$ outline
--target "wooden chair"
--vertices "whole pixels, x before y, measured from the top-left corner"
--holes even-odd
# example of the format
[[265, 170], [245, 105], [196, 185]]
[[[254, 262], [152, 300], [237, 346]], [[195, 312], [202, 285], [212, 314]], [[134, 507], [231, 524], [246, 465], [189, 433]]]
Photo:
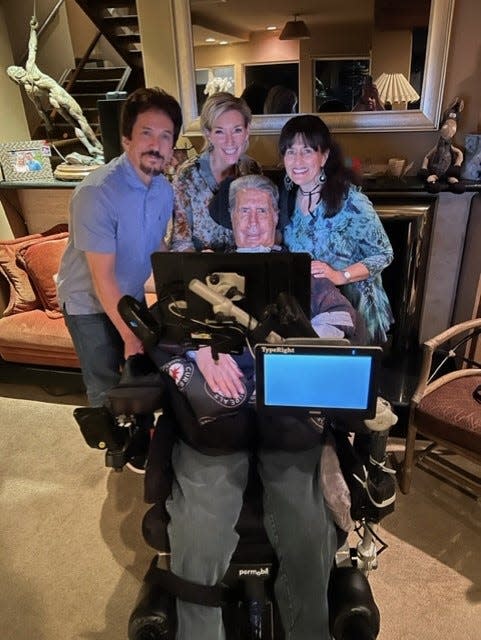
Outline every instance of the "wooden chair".
[[[401, 491], [406, 494], [410, 489], [413, 467], [417, 463], [476, 496], [481, 497], [481, 466], [478, 473], [469, 472], [453, 461], [453, 453], [481, 465], [481, 406], [472, 393], [478, 386], [481, 391], [481, 367], [478, 346], [481, 330], [481, 316], [452, 327], [424, 343], [421, 370], [417, 387], [411, 400], [405, 454], [402, 464], [400, 483]], [[415, 453], [416, 437], [418, 433], [427, 439], [426, 447], [420, 452]]]

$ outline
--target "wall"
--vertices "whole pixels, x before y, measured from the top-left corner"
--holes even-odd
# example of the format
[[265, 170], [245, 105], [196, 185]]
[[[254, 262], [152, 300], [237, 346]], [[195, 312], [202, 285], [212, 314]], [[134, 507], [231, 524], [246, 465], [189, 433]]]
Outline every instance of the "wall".
[[5, 24], [2, 6], [0, 4], [0, 119], [0, 141], [7, 141], [29, 139], [28, 125], [22, 105], [21, 95], [19, 86], [10, 79], [4, 70], [14, 62], [10, 46], [9, 37]]
[[[456, 0], [449, 53], [443, 102], [443, 107], [447, 106], [455, 96], [461, 96], [465, 102], [465, 108], [461, 116], [460, 123], [455, 140], [462, 147], [465, 134], [481, 132], [481, 40], [479, 36], [479, 26], [481, 22], [481, 2], [477, 0]], [[342, 146], [346, 155], [359, 157], [363, 159], [369, 158], [377, 162], [384, 162], [390, 157], [404, 157], [415, 162], [412, 172], [417, 171], [425, 154], [436, 144], [439, 134], [435, 132], [383, 132], [381, 133], [340, 133], [335, 136]], [[248, 151], [264, 164], [274, 164], [280, 161], [277, 151], [277, 136], [253, 136]]]
[[173, 18], [169, 2], [154, 2], [150, 0], [136, 0], [139, 22], [139, 26], [142, 37], [143, 63], [146, 86], [158, 86], [175, 96], [179, 96], [177, 80], [177, 65], [174, 36], [172, 28]]
[[445, 97], [444, 104], [446, 105], [456, 96], [461, 96], [465, 102], [465, 108], [463, 112], [457, 138], [461, 142], [465, 133], [481, 133], [481, 40], [479, 31], [481, 23], [481, 3], [477, 0], [457, 0], [455, 9], [453, 27], [453, 35], [450, 48], [446, 78]]
[[[69, 26], [65, 6], [62, 5], [51, 23], [39, 38], [38, 50], [36, 60], [38, 67], [44, 72], [56, 79], [60, 78], [64, 70], [73, 66], [74, 62], [74, 56], [70, 37], [65, 37], [69, 32]], [[3, 7], [2, 25], [7, 26], [14, 64], [24, 66], [23, 56], [27, 49], [30, 29], [29, 24], [33, 9], [33, 0], [20, 2], [16, 0], [4, 0]], [[34, 131], [40, 122], [40, 118], [31, 102], [26, 96], [24, 91], [17, 86], [17, 90], [23, 102], [30, 132]], [[43, 23], [56, 3], [56, 0], [36, 0], [36, 13], [39, 24]]]
[[[19, 88], [7, 75], [3, 70], [14, 63], [10, 45], [9, 38], [5, 24], [3, 5], [0, 4], [0, 141], [8, 141], [30, 139], [30, 135], [21, 97]], [[6, 219], [4, 209], [0, 203], [0, 238], [9, 238], [13, 236], [10, 226]]]

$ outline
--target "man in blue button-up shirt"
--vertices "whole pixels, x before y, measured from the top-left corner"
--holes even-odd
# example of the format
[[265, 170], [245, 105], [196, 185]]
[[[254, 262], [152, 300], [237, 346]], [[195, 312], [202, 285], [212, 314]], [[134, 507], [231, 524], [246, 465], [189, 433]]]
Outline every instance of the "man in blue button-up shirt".
[[123, 154], [90, 174], [76, 189], [71, 200], [69, 225], [70, 233], [69, 241], [61, 262], [57, 282], [59, 300], [80, 361], [89, 402], [93, 406], [103, 406], [106, 391], [118, 383], [122, 364], [127, 357], [143, 351], [141, 342], [130, 330], [117, 311], [118, 300], [127, 293], [140, 301], [144, 300], [144, 286], [151, 273], [150, 256], [152, 252], [165, 249], [163, 240], [173, 209], [173, 191], [163, 172], [170, 160], [182, 123], [181, 108], [174, 98], [158, 88], [141, 88], [127, 98], [122, 110], [121, 127]]

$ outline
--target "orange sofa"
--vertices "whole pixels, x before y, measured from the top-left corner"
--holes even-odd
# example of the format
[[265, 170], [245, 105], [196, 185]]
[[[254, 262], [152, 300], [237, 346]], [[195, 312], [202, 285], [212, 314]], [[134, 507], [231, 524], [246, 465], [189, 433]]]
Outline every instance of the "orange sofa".
[[[55, 277], [68, 237], [67, 224], [60, 224], [45, 232], [28, 235], [10, 240], [0, 241], [0, 381], [7, 381], [57, 384], [70, 386], [72, 381], [77, 389], [82, 387], [79, 362], [56, 297]], [[150, 293], [146, 295], [148, 305], [155, 302], [155, 294]]]
[[66, 225], [59, 225], [42, 234], [34, 234], [0, 242], [0, 284], [3, 302], [0, 308], [0, 365], [10, 363], [72, 369], [79, 369], [79, 362], [77, 357], [57, 301], [54, 277], [58, 270], [60, 259], [66, 245], [68, 234]]

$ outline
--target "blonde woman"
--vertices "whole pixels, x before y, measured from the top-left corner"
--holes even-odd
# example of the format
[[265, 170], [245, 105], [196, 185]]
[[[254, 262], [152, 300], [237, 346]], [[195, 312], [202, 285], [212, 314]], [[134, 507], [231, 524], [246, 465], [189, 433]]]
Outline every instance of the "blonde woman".
[[204, 104], [200, 118], [201, 129], [205, 138], [205, 147], [201, 154], [195, 158], [187, 160], [179, 169], [173, 181], [174, 193], [174, 214], [171, 250], [176, 251], [225, 250], [234, 247], [232, 232], [213, 220], [209, 212], [209, 205], [219, 189], [220, 185], [225, 178], [236, 177], [250, 173], [260, 173], [260, 168], [256, 161], [246, 155], [250, 125], [252, 117], [251, 112], [244, 100], [226, 92], [220, 92], [209, 97]]

